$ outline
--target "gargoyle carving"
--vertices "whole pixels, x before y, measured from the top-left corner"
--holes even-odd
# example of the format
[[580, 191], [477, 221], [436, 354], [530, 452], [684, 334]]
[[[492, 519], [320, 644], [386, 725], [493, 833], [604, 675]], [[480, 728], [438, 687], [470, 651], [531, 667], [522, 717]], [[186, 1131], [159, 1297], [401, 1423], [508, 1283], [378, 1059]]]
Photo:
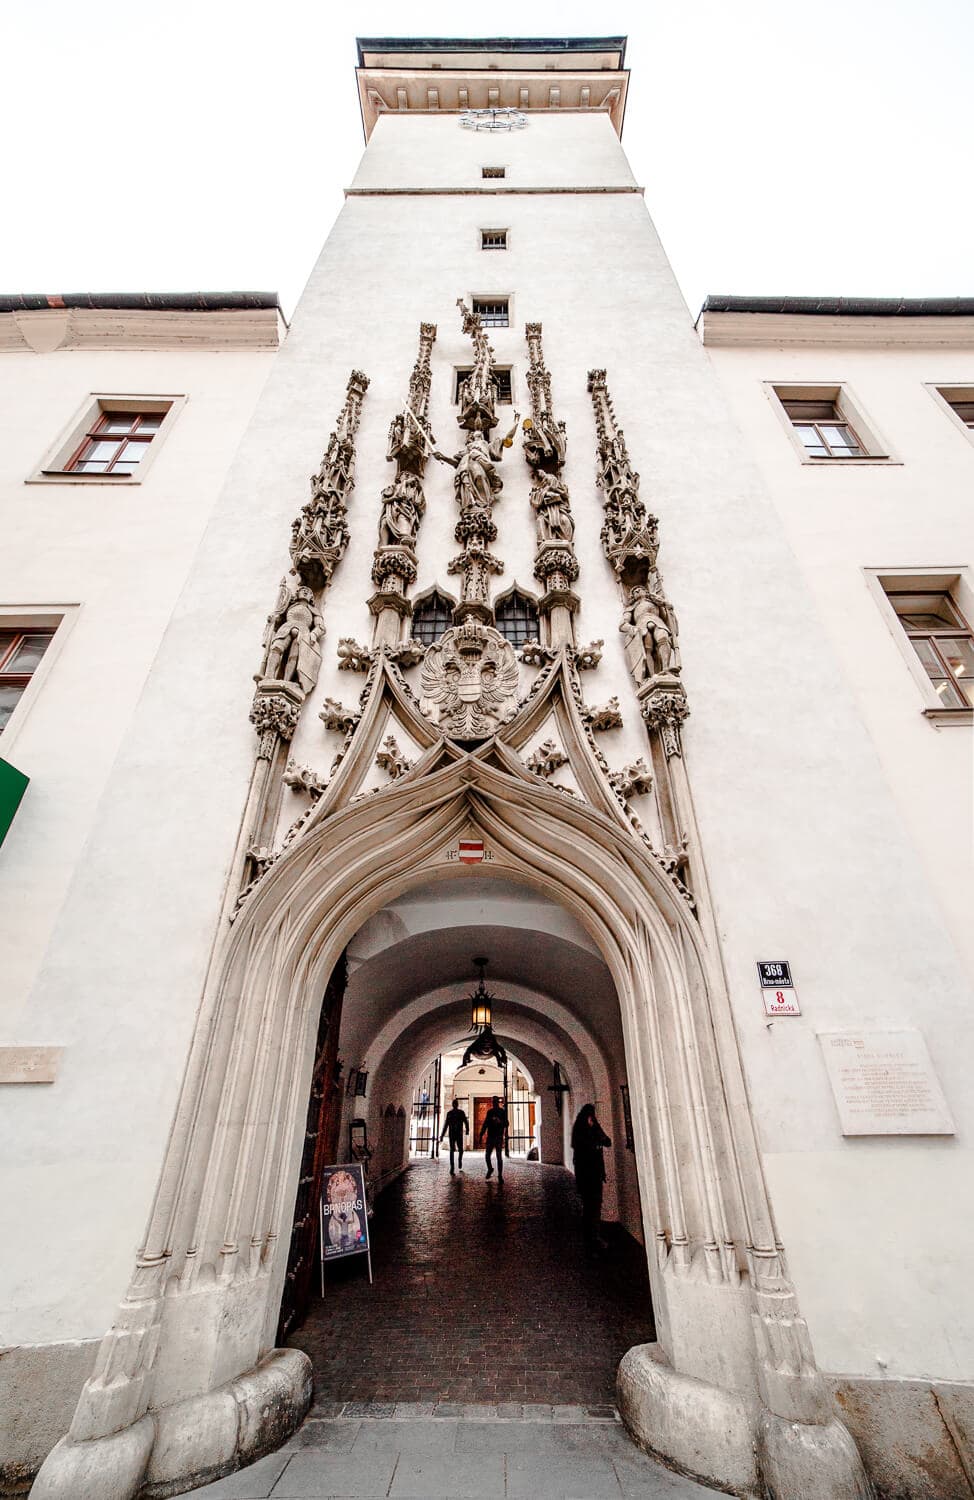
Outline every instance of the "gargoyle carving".
[[307, 792], [316, 798], [321, 795], [327, 784], [313, 769], [307, 766], [298, 766], [293, 760], [289, 760], [282, 778], [283, 782], [295, 792]]
[[584, 707], [582, 715], [583, 720], [593, 732], [601, 732], [622, 727], [623, 722], [617, 697], [613, 696], [603, 705], [596, 707]]
[[592, 670], [597, 668], [601, 660], [604, 641], [601, 639], [576, 648], [574, 659], [577, 671]]
[[403, 754], [394, 735], [390, 734], [384, 741], [382, 749], [377, 752], [375, 759], [377, 766], [388, 774], [391, 780], [398, 779], [411, 769], [411, 764]]
[[568, 762], [568, 756], [557, 746], [553, 740], [548, 739], [536, 748], [534, 752], [528, 757], [525, 763], [528, 769], [540, 776], [546, 778], [551, 776], [557, 770]]
[[543, 645], [538, 640], [528, 640], [523, 643], [518, 654], [520, 660], [527, 666], [542, 667], [555, 659], [558, 654], [557, 648]]
[[444, 733], [458, 739], [482, 739], [490, 735], [517, 711], [518, 671], [514, 649], [497, 630], [471, 620], [449, 630], [427, 650], [421, 677], [423, 711], [435, 717]]
[[338, 643], [337, 653], [339, 658], [339, 670], [358, 672], [367, 672], [372, 664], [372, 653], [370, 648], [362, 646], [350, 638], [341, 638]]
[[359, 721], [360, 716], [358, 712], [348, 710], [338, 701], [329, 697], [325, 701], [319, 717], [328, 730], [343, 734], [349, 733]]
[[653, 773], [640, 756], [637, 761], [609, 774], [609, 782], [623, 798], [627, 799], [634, 795], [649, 793], [653, 785]]

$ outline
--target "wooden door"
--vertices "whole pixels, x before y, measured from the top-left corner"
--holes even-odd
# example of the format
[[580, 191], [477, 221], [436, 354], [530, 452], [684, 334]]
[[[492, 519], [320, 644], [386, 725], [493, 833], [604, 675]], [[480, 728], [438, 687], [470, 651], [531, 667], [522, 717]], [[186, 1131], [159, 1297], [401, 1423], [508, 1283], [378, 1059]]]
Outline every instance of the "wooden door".
[[347, 981], [347, 961], [344, 953], [330, 978], [322, 1003], [307, 1119], [304, 1148], [300, 1170], [290, 1248], [276, 1343], [281, 1347], [289, 1333], [302, 1323], [308, 1312], [318, 1253], [319, 1225], [318, 1207], [324, 1166], [336, 1160], [342, 1109], [342, 1092], [338, 1075], [337, 1054], [343, 997]]

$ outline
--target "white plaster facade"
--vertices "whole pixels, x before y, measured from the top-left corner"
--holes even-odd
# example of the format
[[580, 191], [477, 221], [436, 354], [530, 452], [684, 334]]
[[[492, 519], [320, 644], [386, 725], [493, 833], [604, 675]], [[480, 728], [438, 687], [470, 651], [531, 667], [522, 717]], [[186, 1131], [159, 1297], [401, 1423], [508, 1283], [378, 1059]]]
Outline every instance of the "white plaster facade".
[[[511, 1047], [564, 1062], [573, 1090], [613, 1110], [615, 1210], [647, 1246], [659, 1340], [624, 1360], [619, 1397], [632, 1432], [671, 1461], [740, 1494], [845, 1498], [870, 1493], [853, 1441], [830, 1405], [828, 1376], [873, 1477], [915, 1496], [960, 1493], [974, 1351], [963, 1267], [970, 1258], [971, 982], [959, 882], [968, 878], [960, 833], [936, 837], [907, 804], [940, 750], [959, 789], [971, 728], [936, 729], [917, 711], [898, 745], [896, 667], [861, 568], [971, 563], [971, 533], [959, 498], [968, 440], [938, 412], [880, 400], [903, 350], [856, 352], [855, 390], [902, 461], [895, 511], [884, 509], [891, 466], [848, 473], [813, 514], [805, 495], [839, 476], [807, 474], [756, 385], [847, 378], [824, 350], [705, 349], [695, 334], [619, 143], [611, 109], [531, 105], [525, 129], [494, 134], [462, 128], [455, 112], [411, 107], [379, 111], [359, 170], [215, 502], [191, 536], [195, 555], [159, 608], [160, 638], [113, 744], [98, 813], [32, 972], [22, 1041], [65, 1047], [56, 1085], [18, 1094], [17, 1169], [29, 1207], [20, 1265], [10, 1343], [51, 1346], [34, 1364], [67, 1369], [69, 1341], [104, 1339], [66, 1438], [43, 1467], [34, 1495], [149, 1496], [228, 1470], [264, 1450], [302, 1410], [308, 1371], [294, 1350], [273, 1352], [322, 991], [346, 946], [351, 970], [340, 1042], [347, 1065], [370, 1064], [372, 1139], [433, 1052], [458, 1036], [473, 954], [489, 939]], [[550, 667], [520, 666], [521, 709], [480, 751], [445, 741], [415, 703], [422, 671], [377, 652], [347, 747], [318, 718], [327, 698], [356, 710], [364, 678], [339, 668], [338, 640], [385, 641], [368, 607], [390, 419], [401, 410], [422, 322], [436, 323], [428, 417], [440, 449], [458, 448], [453, 372], [473, 363], [456, 298], [509, 297], [512, 326], [489, 330], [497, 365], [511, 367], [515, 410], [529, 411], [524, 323], [541, 322], [556, 415], [566, 422], [579, 608], [547, 621]], [[351, 368], [366, 372], [346, 551], [318, 602], [326, 630], [319, 680], [302, 698], [294, 738], [259, 753], [247, 717], [265, 617], [287, 564], [290, 529], [341, 409]], [[644, 500], [659, 517], [660, 564], [677, 617], [690, 718], [681, 730], [647, 732], [619, 630], [624, 598], [599, 540], [603, 518], [588, 371], [603, 368]], [[950, 1137], [843, 1138], [816, 1036], [820, 1030], [920, 1028], [956, 1125]], [[494, 600], [515, 582], [538, 598], [531, 478], [518, 443], [500, 461]], [[411, 594], [459, 593], [453, 472], [430, 461]], [[657, 790], [630, 798], [643, 838], [615, 798], [579, 711], [576, 647], [602, 638], [602, 664], [580, 678], [586, 703], [618, 699], [622, 722], [597, 738], [611, 769], [649, 759]], [[940, 1469], [891, 1471], [882, 1446], [908, 1381], [952, 1421], [925, 1412], [923, 1438]], [[791, 961], [804, 1014], [768, 1023], [756, 981], [756, 960]], [[916, 513], [942, 463], [912, 456], [935, 416], [944, 423], [945, 508]], [[530, 752], [555, 732], [569, 755], [560, 794], [524, 768]], [[259, 816], [278, 855], [234, 913]], [[687, 837], [694, 907], [659, 857], [673, 823]], [[287, 756], [328, 784], [319, 799], [275, 788]], [[391, 782], [373, 760], [390, 728], [413, 769]], [[469, 872], [449, 860], [464, 835], [482, 836], [492, 862]], [[954, 348], [918, 379], [971, 381], [970, 361]], [[636, 1152], [619, 1150], [621, 1078], [631, 1085]], [[69, 581], [30, 556], [44, 598]], [[507, 251], [481, 251], [479, 229], [507, 227]], [[878, 668], [860, 666], [845, 618]], [[285, 847], [296, 809], [308, 815]]]

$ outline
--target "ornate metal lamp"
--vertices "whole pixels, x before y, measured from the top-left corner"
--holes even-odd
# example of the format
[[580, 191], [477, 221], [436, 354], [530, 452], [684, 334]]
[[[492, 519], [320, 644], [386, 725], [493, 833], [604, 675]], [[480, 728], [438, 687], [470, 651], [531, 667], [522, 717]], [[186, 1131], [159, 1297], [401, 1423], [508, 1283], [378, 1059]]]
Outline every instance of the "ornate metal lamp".
[[492, 1008], [496, 998], [485, 986], [484, 972], [489, 960], [484, 957], [476, 957], [473, 962], [480, 972], [477, 987], [470, 997], [471, 1025], [476, 1037], [467, 1047], [460, 1067], [466, 1067], [473, 1058], [484, 1059], [492, 1056], [502, 1069], [506, 1066], [506, 1052], [492, 1031]]
[[470, 998], [472, 1027], [479, 1032], [492, 1025], [492, 1006], [495, 998], [487, 989], [485, 985], [484, 971], [488, 963], [488, 959], [484, 957], [475, 957], [472, 962], [480, 971], [478, 985]]

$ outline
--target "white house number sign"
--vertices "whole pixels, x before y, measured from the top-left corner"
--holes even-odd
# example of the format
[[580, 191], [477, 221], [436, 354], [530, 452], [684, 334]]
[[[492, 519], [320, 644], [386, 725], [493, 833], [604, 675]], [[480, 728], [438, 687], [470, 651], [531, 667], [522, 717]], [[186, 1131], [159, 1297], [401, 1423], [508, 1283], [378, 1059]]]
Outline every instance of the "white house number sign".
[[794, 986], [788, 961], [758, 961], [757, 965], [765, 1013], [770, 1016], [800, 1016], [801, 1012], [796, 990]]

